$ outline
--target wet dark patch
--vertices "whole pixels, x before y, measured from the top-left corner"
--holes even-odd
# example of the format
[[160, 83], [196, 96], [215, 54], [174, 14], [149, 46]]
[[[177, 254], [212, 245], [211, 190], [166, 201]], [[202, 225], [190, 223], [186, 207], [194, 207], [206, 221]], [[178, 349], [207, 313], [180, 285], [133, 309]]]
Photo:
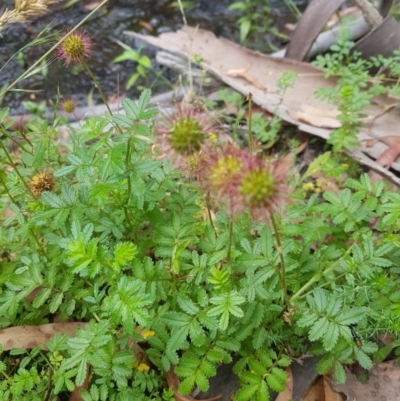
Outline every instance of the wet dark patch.
[[[94, 39], [96, 46], [93, 56], [88, 63], [99, 81], [106, 96], [110, 96], [125, 93], [125, 84], [135, 69], [134, 62], [125, 62], [121, 64], [113, 64], [112, 60], [123, 51], [115, 42], [115, 38], [136, 49], [143, 44], [122, 34], [125, 29], [143, 33], [149, 33], [140, 25], [140, 21], [144, 21], [152, 26], [154, 35], [181, 28], [183, 24], [179, 9], [171, 7], [172, 0], [142, 0], [133, 4], [132, 0], [110, 0], [106, 6], [85, 23], [84, 27]], [[64, 10], [62, 4], [56, 5], [52, 13], [37, 19], [31, 23], [10, 25], [6, 28], [0, 41], [0, 66], [4, 64], [16, 51], [34, 39], [41, 30], [54, 20], [54, 31], [64, 31], [80, 22], [89, 12], [84, 7], [92, 1], [82, 0], [70, 8]], [[50, 64], [46, 78], [39, 74], [31, 77], [20, 84], [19, 88], [38, 91], [34, 95], [35, 101], [55, 100], [58, 86], [63, 97], [73, 97], [82, 106], [87, 104], [87, 97], [94, 86], [85, 70], [73, 74], [73, 69], [64, 67], [60, 62], [56, 61]], [[238, 12], [227, 11], [227, 7], [235, 1], [226, 0], [197, 0], [193, 9], [186, 11], [188, 25], [196, 25], [232, 40], [238, 41], [238, 28], [236, 24], [238, 17]], [[51, 46], [47, 45], [28, 49], [24, 53], [24, 62], [11, 61], [1, 73], [1, 85], [13, 82]], [[10, 107], [14, 115], [23, 112], [21, 102], [34, 97], [26, 93], [8, 93], [1, 105]], [[276, 27], [282, 26], [284, 22], [295, 19], [280, 0], [271, 1]], [[165, 81], [158, 80], [154, 87], [154, 92], [160, 92], [169, 88]], [[157, 49], [148, 47], [141, 52], [153, 59]], [[149, 82], [137, 81], [142, 85], [151, 86], [156, 74], [148, 72]], [[134, 97], [138, 95], [137, 87], [128, 90], [128, 96]], [[5, 0], [3, 4], [9, 8], [13, 8], [14, 0]], [[93, 94], [95, 103], [101, 102], [98, 93], [94, 89]], [[166, 78], [173, 81], [175, 77], [173, 72], [167, 72]], [[156, 73], [162, 68], [153, 62]], [[269, 39], [273, 40], [272, 34]], [[252, 45], [251, 41], [247, 44]]]

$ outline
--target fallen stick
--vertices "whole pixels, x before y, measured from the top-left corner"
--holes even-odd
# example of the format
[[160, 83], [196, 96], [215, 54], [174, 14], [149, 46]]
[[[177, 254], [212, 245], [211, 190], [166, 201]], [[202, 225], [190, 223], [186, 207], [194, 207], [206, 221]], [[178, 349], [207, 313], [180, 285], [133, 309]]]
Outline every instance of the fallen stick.
[[377, 27], [383, 22], [383, 18], [380, 14], [371, 3], [368, 2], [368, 0], [355, 0], [355, 1], [362, 11], [365, 18], [368, 23], [371, 27], [373, 29]]
[[[351, 40], [354, 41], [358, 40], [370, 31], [370, 28], [364, 17], [360, 17], [344, 26], [342, 25], [334, 27], [327, 31], [320, 33], [314, 42], [311, 48], [307, 54], [305, 58], [312, 58], [319, 54], [323, 53], [329, 50], [331, 46], [337, 42], [337, 38], [340, 34], [343, 29], [349, 29], [351, 33]], [[287, 49], [285, 48], [271, 54], [272, 57], [281, 58], [285, 57]]]

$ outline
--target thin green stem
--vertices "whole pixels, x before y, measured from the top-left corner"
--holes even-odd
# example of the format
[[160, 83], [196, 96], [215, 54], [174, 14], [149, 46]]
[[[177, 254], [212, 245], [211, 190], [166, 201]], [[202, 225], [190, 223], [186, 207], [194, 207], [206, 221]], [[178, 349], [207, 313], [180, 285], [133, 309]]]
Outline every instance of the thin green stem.
[[[95, 84], [96, 87], [99, 93], [102, 100], [111, 116], [113, 115], [103, 91], [98, 81], [89, 67], [86, 63], [83, 63], [83, 66], [88, 73], [91, 78]], [[122, 129], [117, 125], [115, 125], [116, 129], [121, 133], [119, 134], [123, 134]]]
[[184, 8], [181, 0], [178, 0], [178, 3], [179, 7], [182, 17], [183, 21], [185, 26], [187, 26], [187, 22], [186, 17], [184, 12]]
[[49, 366], [51, 366], [51, 364], [45, 353], [41, 352], [40, 353], [40, 354]]
[[98, 81], [87, 64], [86, 63], [82, 63], [83, 66], [88, 73], [91, 78], [95, 84], [96, 87], [99, 92], [100, 96], [101, 97], [103, 102], [106, 106], [106, 107], [112, 117], [112, 112], [110, 108], [106, 98]]
[[218, 236], [212, 217], [211, 214], [210, 196], [210, 193], [207, 193], [207, 194], [205, 197], [207, 211], [210, 223], [213, 229], [216, 236], [217, 238]]
[[230, 267], [231, 261], [231, 251], [233, 236], [233, 219], [231, 216], [229, 224], [229, 235], [228, 242], [227, 259], [228, 264]]
[[32, 192], [28, 185], [20, 173], [17, 167], [14, 163], [6, 147], [3, 142], [3, 141], [0, 140], [0, 145], [3, 150], [4, 151], [6, 156], [9, 161], [10, 165], [12, 166], [22, 182], [27, 189], [29, 193], [30, 193], [32, 197], [36, 198], [34, 194]]
[[294, 0], [284, 0], [284, 2], [289, 9], [290, 10], [299, 18], [301, 18], [302, 15], [300, 11], [293, 1]]
[[233, 239], [233, 217], [230, 218], [229, 227], [229, 236], [228, 243], [227, 260], [227, 264], [229, 272], [231, 283], [232, 289], [234, 286], [234, 277], [232, 273], [231, 254], [232, 245]]
[[131, 174], [130, 173], [131, 164], [132, 144], [133, 139], [131, 136], [128, 140], [125, 161], [125, 165], [127, 173], [127, 184], [128, 186], [126, 203], [124, 207], [123, 208], [124, 214], [128, 224], [133, 230], [133, 225], [130, 218], [126, 205], [128, 205], [132, 190]]
[[[128, 210], [126, 206], [123, 206], [123, 211], [127, 222], [133, 231], [133, 225], [129, 215]], [[135, 237], [135, 233], [133, 233], [134, 238]], [[128, 182], [129, 184], [129, 181]]]
[[270, 216], [272, 224], [275, 234], [277, 244], [277, 248], [280, 260], [280, 277], [282, 290], [287, 310], [289, 310], [291, 306], [290, 301], [288, 297], [287, 290], [286, 278], [285, 263], [283, 255], [283, 251], [282, 246], [280, 235], [276, 222], [276, 221], [272, 213], [271, 212]]
[[0, 93], [0, 99], [9, 91], [13, 88], [21, 81], [26, 77], [38, 66], [42, 63], [42, 61], [52, 54], [57, 47], [67, 38], [71, 35], [81, 26], [94, 14], [109, 1], [105, 0], [99, 5], [80, 22], [65, 35], [48, 51], [43, 55], [29, 68], [19, 77], [16, 80]]
[[132, 138], [131, 136], [128, 140], [127, 147], [125, 162], [127, 172], [128, 188], [128, 199], [129, 199], [131, 195], [131, 191], [132, 187], [130, 173], [131, 162], [132, 144]]
[[349, 247], [342, 257], [335, 262], [333, 263], [326, 269], [322, 272], [316, 272], [313, 277], [297, 291], [297, 293], [293, 295], [290, 299], [290, 302], [292, 302], [304, 293], [311, 285], [315, 283], [322, 277], [326, 275], [336, 268], [336, 267], [346, 256], [350, 254], [351, 250], [351, 247]]
[[[194, 92], [194, 86], [192, 70], [192, 61], [191, 57], [188, 57], [188, 70], [189, 88], [188, 94], [186, 94], [186, 98], [189, 99], [189, 97], [188, 95], [192, 96]], [[191, 52], [193, 41], [193, 35], [194, 37], [197, 31], [197, 26], [192, 37], [192, 35], [190, 35], [190, 52]], [[185, 25], [187, 25], [186, 20], [183, 21], [185, 21]]]
[[[318, 286], [318, 288], [323, 288], [333, 283], [334, 283], [338, 282], [336, 281], [346, 276], [345, 275], [344, 273], [335, 277], [333, 281], [328, 281]], [[311, 290], [307, 292], [306, 292], [298, 297], [301, 298], [302, 298], [308, 295], [313, 291]]]
[[54, 127], [54, 123], [56, 119], [59, 107], [59, 104], [61, 96], [59, 84], [57, 87], [57, 94], [56, 101], [54, 105], [52, 120], [52, 124]]
[[[191, 95], [193, 92], [193, 85], [192, 68], [192, 64], [191, 57], [188, 57], [188, 67], [189, 87], [189, 94]], [[181, 13], [183, 22], [186, 27], [187, 25], [187, 21], [184, 10], [184, 7], [181, 0], [178, 0], [177, 2]]]
[[93, 315], [96, 321], [98, 322], [102, 321], [101, 320], [95, 312], [93, 312]]
[[5, 136], [18, 147], [23, 150], [23, 151], [28, 153], [33, 154], [32, 150], [30, 153], [20, 142], [19, 142], [14, 138], [5, 130], [1, 128], [0, 127], [0, 132]]
[[9, 377], [3, 370], [1, 373], [8, 381], [10, 379], [10, 375]]
[[251, 92], [250, 91], [247, 98], [248, 100], [248, 140], [250, 153], [252, 153], [253, 149], [252, 127], [252, 98], [253, 96]]
[[33, 145], [32, 143], [24, 133], [22, 129], [21, 131], [19, 131], [20, 134], [28, 144], [32, 147], [32, 152], [33, 150]]

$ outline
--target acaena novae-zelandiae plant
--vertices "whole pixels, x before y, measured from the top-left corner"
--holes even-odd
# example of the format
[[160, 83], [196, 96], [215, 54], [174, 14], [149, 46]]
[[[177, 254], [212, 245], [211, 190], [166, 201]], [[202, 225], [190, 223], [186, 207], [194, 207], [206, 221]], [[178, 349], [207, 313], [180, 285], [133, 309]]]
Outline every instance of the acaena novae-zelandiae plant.
[[[29, 139], [15, 155], [6, 139], [0, 144], [0, 185], [2, 220], [0, 235], [0, 328], [58, 322], [83, 322], [74, 336], [56, 335], [42, 349], [9, 350], [2, 352], [0, 392], [2, 399], [42, 399], [45, 393], [52, 399], [88, 381], [87, 388], [80, 391], [83, 400], [164, 400], [173, 398], [165, 379], [167, 372], [180, 378], [179, 393], [188, 394], [196, 387], [205, 392], [219, 365], [235, 360], [234, 370], [241, 380], [235, 400], [269, 400], [269, 390], [284, 391], [288, 367], [293, 360], [312, 354], [321, 356], [317, 368], [320, 374], [332, 369], [335, 381], [345, 381], [345, 365], [356, 361], [367, 370], [380, 352], [374, 340], [381, 331], [397, 337], [399, 330], [399, 239], [400, 195], [385, 190], [383, 182], [372, 183], [367, 175], [347, 181], [346, 187], [338, 193], [327, 192], [307, 197], [289, 157], [265, 157], [255, 144], [250, 152], [233, 144], [219, 145], [215, 126], [201, 110], [190, 110], [190, 105], [180, 106], [174, 117], [158, 117], [156, 108], [149, 108], [150, 90], [144, 90], [138, 102], [123, 100], [124, 113], [91, 118], [78, 129], [71, 130], [68, 142], [54, 141], [53, 130], [25, 132]], [[3, 130], [8, 133], [5, 108], [0, 114]], [[168, 145], [168, 158], [159, 151]]]

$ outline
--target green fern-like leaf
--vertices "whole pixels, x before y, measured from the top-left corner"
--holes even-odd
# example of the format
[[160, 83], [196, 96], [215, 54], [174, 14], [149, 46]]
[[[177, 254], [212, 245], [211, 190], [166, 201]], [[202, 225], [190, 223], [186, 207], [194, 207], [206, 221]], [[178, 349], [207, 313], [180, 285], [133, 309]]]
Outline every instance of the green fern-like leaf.
[[167, 349], [174, 351], [187, 348], [187, 338], [189, 334], [189, 325], [173, 329], [171, 333], [171, 336], [167, 343]]
[[179, 393], [184, 395], [186, 394], [190, 394], [192, 391], [195, 384], [195, 379], [197, 378], [193, 375], [188, 377], [187, 377], [182, 381], [181, 382], [179, 386]]
[[[255, 383], [253, 384], [249, 384], [244, 386], [238, 391], [234, 397], [234, 401], [248, 401], [253, 399], [253, 395], [258, 391], [259, 387], [259, 383]], [[265, 401], [269, 401], [269, 398], [266, 398]]]
[[325, 349], [329, 351], [333, 349], [337, 342], [339, 337], [339, 330], [338, 326], [334, 323], [330, 321], [328, 328], [325, 333], [323, 337], [323, 344]]
[[335, 362], [335, 357], [331, 354], [326, 354], [318, 363], [316, 368], [318, 373], [322, 375], [326, 373], [331, 369]]
[[333, 376], [336, 382], [340, 384], [341, 384], [345, 383], [346, 379], [346, 373], [341, 363], [337, 361], [335, 361], [333, 371]]
[[358, 350], [355, 354], [357, 360], [361, 366], [365, 369], [371, 369], [373, 365], [373, 363], [371, 359], [362, 349], [358, 349]]
[[124, 265], [129, 261], [133, 260], [133, 259], [137, 253], [137, 246], [129, 242], [124, 242], [126, 243], [120, 243], [115, 246], [114, 251], [114, 256], [113, 267], [115, 268], [119, 268]]
[[278, 368], [273, 368], [271, 372], [271, 373], [266, 376], [266, 380], [269, 387], [275, 391], [279, 392], [283, 392], [285, 388], [284, 384], [287, 380], [287, 376], [286, 372]]
[[180, 306], [182, 310], [190, 315], [196, 315], [199, 311], [199, 307], [196, 305], [194, 303], [190, 298], [185, 295], [181, 293], [180, 293], [177, 298], [178, 305]]
[[311, 328], [309, 332], [309, 337], [310, 341], [316, 341], [321, 338], [324, 337], [329, 329], [329, 323], [330, 323], [327, 317], [321, 317], [321, 318], [317, 320]]
[[66, 204], [59, 196], [52, 192], [47, 191], [43, 191], [45, 192], [42, 192], [42, 200], [43, 204], [48, 205], [54, 208], [62, 208], [66, 207]]
[[[133, 128], [133, 120], [128, 116], [133, 114], [129, 114], [126, 116], [122, 114], [113, 114], [112, 119], [113, 122], [119, 126], [127, 129], [132, 128]], [[125, 100], [129, 100], [128, 99], [124, 99], [124, 101], [125, 103]], [[130, 102], [134, 103], [131, 101], [129, 101], [128, 105]], [[126, 112], [126, 108], [124, 106], [124, 108]]]
[[151, 90], [146, 88], [146, 89], [143, 90], [139, 98], [138, 105], [138, 118], [141, 119], [143, 118], [140, 116], [144, 111], [150, 101], [151, 97]]

